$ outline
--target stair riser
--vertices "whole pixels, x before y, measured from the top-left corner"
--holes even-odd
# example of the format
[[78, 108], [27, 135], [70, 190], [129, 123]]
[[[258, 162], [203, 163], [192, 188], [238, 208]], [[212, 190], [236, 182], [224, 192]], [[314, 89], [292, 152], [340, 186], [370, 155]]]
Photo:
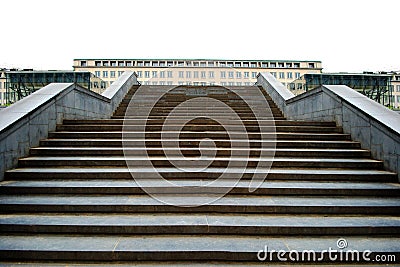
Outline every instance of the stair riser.
[[[124, 125], [122, 124], [131, 125], [143, 125], [144, 122], [147, 125], [163, 125], [166, 121], [162, 119], [151, 119], [147, 120], [143, 119], [125, 119], [127, 120], [119, 119], [111, 119], [109, 120], [64, 120], [63, 125], [83, 125], [81, 124], [89, 125], [99, 125], [104, 124], [111, 125], [109, 124], [118, 125]], [[336, 127], [335, 123], [311, 122], [307, 122], [279, 120], [274, 120], [273, 124], [277, 126], [303, 126]], [[246, 125], [258, 125], [263, 123], [263, 121], [253, 120], [243, 120], [242, 122]], [[211, 120], [203, 119], [197, 119], [194, 121], [198, 124], [202, 124], [209, 123]], [[180, 119], [172, 120], [178, 124], [187, 121]], [[269, 123], [267, 120], [265, 123]], [[272, 119], [271, 122], [272, 125]]]
[[[366, 158], [370, 156], [370, 152], [366, 151], [349, 152], [344, 150], [339, 152], [321, 151], [275, 151], [275, 157], [318, 158]], [[63, 150], [55, 148], [51, 149], [36, 149], [34, 148], [29, 151], [32, 156], [67, 156], [84, 155], [91, 156], [89, 155], [104, 156], [124, 156], [124, 151], [119, 149], [111, 150], [87, 150], [83, 149], [81, 150], [67, 149]], [[182, 155], [190, 157], [191, 156], [201, 156], [199, 150], [195, 149], [191, 150], [186, 150], [182, 151]], [[160, 150], [148, 150], [147, 153], [150, 156], [165, 156], [164, 152]], [[232, 151], [226, 150], [220, 150], [216, 153], [216, 157], [223, 156], [230, 156]], [[250, 157], [255, 157], [260, 155], [260, 151], [250, 151], [249, 154]], [[135, 152], [128, 152], [132, 155]]]
[[[97, 261], [110, 264], [110, 261], [119, 262], [131, 262], [135, 261], [142, 262], [149, 262], [150, 266], [166, 266], [170, 262], [176, 265], [176, 261], [183, 265], [186, 261], [188, 266], [196, 262], [205, 262], [207, 266], [214, 266], [217, 260], [224, 266], [228, 264], [237, 265], [238, 262], [252, 262], [260, 264], [260, 260], [257, 257], [257, 250], [252, 252], [222, 251], [205, 250], [197, 251], [159, 251], [156, 249], [149, 251], [90, 251], [86, 250], [82, 251], [40, 251], [36, 250], [34, 251], [20, 250], [17, 249], [13, 250], [6, 250], [0, 251], [0, 258], [2, 259], [20, 262], [23, 260], [30, 260], [35, 259], [35, 262], [42, 261], [48, 262], [69, 261], [76, 263], [78, 258], [82, 265], [87, 265], [88, 262], [93, 262], [93, 258]], [[335, 263], [339, 265], [343, 265], [343, 260], [340, 260], [340, 253], [332, 253], [331, 257], [335, 257], [337, 260], [330, 260], [326, 251], [322, 252], [317, 251], [315, 254], [315, 259], [319, 259], [319, 262], [325, 262], [329, 264]], [[271, 259], [269, 257], [266, 261], [282, 265], [282, 260], [278, 258], [276, 252]], [[374, 253], [368, 254], [370, 259], [374, 259], [378, 255], [383, 255], [383, 253]], [[361, 260], [356, 263], [371, 263], [362, 260], [362, 256], [359, 256]], [[391, 255], [391, 253], [385, 253], [386, 255]], [[303, 263], [308, 261], [300, 261]]]
[[[339, 133], [343, 130], [339, 127], [315, 127], [311, 126], [307, 127], [301, 126], [277, 126], [273, 127], [267, 126], [261, 126], [261, 129], [266, 132], [299, 132], [322, 133]], [[130, 126], [123, 127], [118, 125], [57, 125], [57, 131], [121, 131], [124, 127], [124, 131], [136, 131], [140, 129], [140, 127]], [[206, 125], [194, 126], [188, 125], [181, 130], [186, 131], [225, 131], [225, 128], [222, 126], [210, 125]], [[162, 131], [164, 127], [160, 126], [150, 125], [146, 127], [146, 131]], [[260, 128], [256, 126], [246, 126], [246, 132], [259, 132]], [[236, 129], [241, 132], [242, 127], [235, 127], [231, 126], [231, 129]]]
[[[49, 132], [49, 138], [59, 138], [66, 139], [70, 138], [72, 139], [76, 138], [95, 139], [121, 139], [123, 133], [117, 132]], [[326, 134], [328, 135], [320, 134], [322, 135], [315, 134], [309, 135], [311, 134], [284, 134], [276, 133], [275, 135], [278, 140], [312, 140], [335, 141], [341, 141], [350, 140], [350, 136], [345, 134]], [[187, 132], [180, 134], [180, 138], [186, 139], [193, 138], [201, 138], [224, 139], [229, 138], [228, 134], [220, 133], [206, 133], [202, 134]], [[160, 133], [147, 133], [145, 134], [147, 138], [162, 138]], [[261, 134], [253, 133], [248, 133], [249, 139], [259, 139]], [[127, 133], [132, 139], [135, 135], [131, 133]], [[143, 135], [138, 133], [137, 137]]]
[[[96, 172], [92, 173], [76, 172], [47, 172], [43, 173], [31, 172], [25, 172], [21, 173], [15, 172], [6, 172], [5, 177], [11, 180], [18, 180], [33, 179], [37, 180], [46, 179], [128, 179], [132, 178], [131, 173], [127, 172]], [[347, 174], [342, 174], [338, 175], [334, 174], [288, 174], [270, 173], [265, 179], [280, 180], [307, 181], [364, 181], [387, 182], [396, 182], [396, 176], [387, 174], [377, 175]], [[191, 172], [160, 173], [166, 179], [216, 179], [220, 177], [222, 173]], [[237, 179], [239, 175], [245, 180], [252, 179], [253, 175], [251, 174], [244, 174], [242, 175], [236, 173], [232, 174], [225, 174], [223, 178], [230, 179]], [[159, 179], [158, 175], [151, 173], [143, 173], [135, 172], [135, 177], [139, 177], [143, 179]]]
[[242, 213], [265, 214], [338, 214], [342, 215], [355, 214], [359, 215], [363, 214], [368, 215], [399, 215], [400, 211], [398, 207], [382, 206], [373, 207], [353, 206], [337, 206], [333, 207], [321, 206], [303, 206], [299, 205], [293, 206], [263, 206], [259, 205], [253, 206], [241, 206], [211, 205], [195, 207], [183, 207], [163, 205], [159, 206], [151, 205], [146, 206], [144, 205], [78, 205], [71, 204], [67, 205], [55, 205], [51, 204], [45, 205], [33, 203], [35, 204], [0, 204], [0, 213], [13, 212], [18, 213], [47, 212], [51, 213], [55, 212], [60, 213], [76, 213], [80, 212], [87, 213], [171, 213], [204, 213], [212, 212], [219, 213], [223, 212], [230, 213]]
[[[70, 160], [66, 161], [60, 160], [59, 161], [55, 160], [47, 161], [49, 160], [34, 160], [36, 161], [28, 160], [19, 160], [19, 167], [53, 167], [82, 166], [115, 166], [126, 167], [126, 160], [110, 160]], [[320, 168], [338, 168], [361, 169], [383, 169], [383, 163], [379, 162], [361, 162], [357, 163], [347, 162], [295, 162], [291, 161], [289, 162], [274, 161], [271, 167], [277, 167]], [[151, 160], [154, 167], [173, 167], [173, 164], [167, 160]], [[230, 161], [222, 160], [214, 160], [208, 167], [227, 167]], [[193, 167], [202, 166], [201, 164], [191, 162], [183, 163], [181, 161], [179, 166]], [[249, 167], [256, 167], [259, 162], [249, 161], [247, 165]], [[138, 160], [136, 166], [140, 167], [142, 163]], [[129, 165], [133, 166], [135, 165], [132, 161]]]
[[[45, 147], [122, 147], [122, 145], [129, 147], [140, 147], [143, 145], [143, 141], [124, 141], [124, 142], [115, 140], [111, 141], [89, 141], [73, 140], [69, 141], [63, 140], [62, 141], [56, 140], [40, 140], [40, 146]], [[360, 149], [360, 143], [332, 143], [310, 142], [280, 142], [278, 141], [269, 143], [265, 141], [264, 146], [268, 147], [287, 148], [320, 148], [351, 149]], [[232, 146], [245, 148], [249, 147], [256, 148], [260, 148], [263, 144], [256, 140], [249, 142], [234, 142], [213, 140], [213, 142], [217, 148], [228, 148]], [[171, 147], [175, 142], [165, 140], [161, 141], [145, 141], [146, 147], [159, 147], [160, 149], [163, 147]], [[198, 148], [201, 141], [194, 140], [192, 141], [179, 141], [179, 147], [189, 147]]]

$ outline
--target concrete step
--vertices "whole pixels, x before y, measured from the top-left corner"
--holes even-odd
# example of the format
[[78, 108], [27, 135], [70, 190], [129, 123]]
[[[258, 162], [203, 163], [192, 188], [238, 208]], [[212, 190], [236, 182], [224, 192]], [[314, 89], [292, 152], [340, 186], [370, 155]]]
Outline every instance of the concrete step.
[[[234, 152], [243, 154], [247, 150], [250, 157], [256, 156], [259, 157], [261, 152], [270, 153], [268, 154], [274, 153], [275, 157], [320, 158], [361, 158], [370, 157], [370, 152], [362, 149], [313, 149], [309, 148], [305, 149], [297, 148], [284, 149], [286, 148], [266, 149], [255, 148], [247, 149], [234, 148], [240, 152]], [[36, 148], [31, 148], [29, 153], [33, 156], [48, 155], [46, 156], [63, 155], [84, 155], [91, 156], [95, 155], [100, 156], [123, 156], [124, 152], [132, 154], [143, 151], [144, 148], [139, 147], [135, 148], [130, 147], [124, 149], [117, 147], [38, 147]], [[149, 147], [145, 151], [152, 156], [164, 156], [166, 151], [173, 153], [181, 153], [186, 156], [200, 156], [201, 154], [197, 148], [187, 148], [183, 147], [178, 149], [174, 148], [165, 148], [161, 151], [159, 148]], [[211, 153], [215, 153], [216, 157], [228, 156], [232, 155], [232, 149], [226, 148], [218, 148], [214, 149], [202, 148], [202, 151]]]
[[[112, 120], [117, 119], [121, 120], [128, 119], [149, 119], [153, 120], [153, 119], [157, 120], [174, 119], [180, 120], [185, 119], [187, 119], [188, 115], [187, 114], [177, 115], [172, 116], [167, 114], [168, 115], [160, 115], [142, 116], [136, 115], [132, 116], [123, 114], [119, 115], [113, 115], [111, 118]], [[273, 116], [258, 116], [259, 121], [260, 120], [285, 120], [285, 117], [282, 115], [278, 115], [268, 114]], [[241, 115], [240, 117], [241, 121], [250, 121], [255, 119], [254, 115]], [[232, 116], [229, 114], [218, 114], [218, 117], [215, 113], [214, 116], [216, 118], [220, 118], [225, 120], [229, 120]]]
[[[130, 125], [141, 124], [146, 123], [146, 125], [161, 125], [165, 123], [165, 120], [161, 119], [114, 119], [92, 120], [64, 120], [63, 123], [65, 125], [90, 125], [92, 124], [97, 125], [101, 124], [112, 125]], [[319, 126], [334, 127], [337, 125], [333, 122], [306, 121], [280, 120], [256, 120], [243, 120], [243, 123], [247, 125], [251, 124], [255, 125], [259, 125], [265, 123], [269, 123], [278, 126]], [[196, 119], [195, 122], [199, 124], [210, 123], [212, 122], [208, 119]], [[167, 120], [178, 123], [186, 122], [186, 119], [169, 119]], [[216, 125], [216, 122], [212, 123]]]
[[347, 214], [368, 215], [400, 215], [400, 198], [392, 197], [366, 197], [318, 196], [255, 196], [249, 195], [245, 196], [227, 195], [209, 204], [200, 206], [190, 206], [196, 203], [203, 203], [209, 199], [211, 195], [184, 195], [178, 194], [164, 195], [165, 199], [173, 203], [179, 203], [179, 205], [168, 205], [147, 195], [109, 195], [105, 196], [87, 195], [27, 195], [0, 196], [0, 206], [2, 213], [29, 213], [33, 212], [80, 213], [177, 213], [178, 218], [180, 213], [229, 213], [278, 214], [336, 214], [343, 215]]
[[78, 214], [40, 214], [34, 215], [28, 214], [0, 215], [0, 233], [23, 233], [36, 234], [40, 233], [77, 234], [156, 234], [180, 234], [235, 235], [255, 235], [259, 236], [266, 235], [306, 235], [310, 236], [321, 235], [369, 235], [373, 234], [384, 235], [393, 235], [397, 236], [400, 232], [400, 221], [398, 217], [392, 216], [376, 216], [367, 219], [363, 216], [343, 216], [299, 215], [295, 217], [291, 215], [235, 214], [184, 214], [183, 215], [160, 214], [88, 214], [83, 217]]
[[366, 181], [389, 182], [394, 182], [398, 179], [395, 173], [379, 170], [328, 169], [310, 168], [273, 168], [269, 170], [266, 168], [240, 168], [224, 168], [210, 167], [204, 170], [200, 171], [195, 167], [187, 167], [183, 170], [178, 168], [170, 167], [157, 167], [157, 174], [154, 173], [154, 168], [136, 167], [127, 168], [125, 167], [80, 167], [68, 166], [66, 167], [16, 168], [5, 173], [5, 177], [10, 180], [21, 179], [128, 179], [132, 178], [132, 172], [137, 178], [148, 179], [159, 179], [160, 174], [166, 179], [216, 179], [220, 177], [223, 179], [240, 179], [252, 179], [254, 174], [265, 176], [267, 179], [280, 180], [307, 180], [330, 181]]
[[[346, 140], [350, 140], [350, 135], [341, 133], [309, 133], [305, 134], [301, 133], [288, 133], [278, 132], [269, 135], [267, 134], [264, 136], [267, 138], [272, 138], [276, 137], [277, 140], [312, 140], [333, 141], [337, 140], [340, 141]], [[95, 132], [86, 132], [61, 131], [57, 132], [49, 132], [49, 138], [74, 139], [78, 138], [91, 139], [121, 139], [122, 135], [122, 132], [110, 132], [106, 131], [102, 132], [97, 131]], [[225, 133], [221, 132], [183, 132], [180, 134], [180, 138], [193, 139], [202, 138], [221, 139], [225, 139], [229, 136]], [[161, 138], [161, 132], [147, 132], [146, 135], [147, 138]], [[131, 138], [138, 137], [142, 136], [143, 132], [125, 132]], [[260, 138], [260, 134], [256, 133], [248, 133], [249, 139]]]
[[104, 167], [107, 166], [126, 166], [126, 160], [130, 161], [130, 166], [136, 165], [140, 166], [146, 161], [150, 160], [153, 165], [157, 167], [173, 167], [171, 160], [180, 166], [193, 167], [207, 166], [210, 167], [226, 167], [233, 162], [248, 162], [247, 167], [256, 167], [259, 162], [269, 163], [273, 167], [282, 168], [286, 167], [297, 168], [335, 168], [358, 169], [383, 169], [383, 162], [369, 159], [344, 159], [296, 158], [261, 158], [221, 157], [216, 158], [212, 157], [191, 157], [183, 159], [179, 157], [152, 157], [148, 159], [141, 157], [87, 157], [83, 156], [77, 157], [72, 156], [70, 157], [31, 157], [19, 159], [19, 167], [40, 167], [94, 166]]
[[[181, 187], [196, 189], [198, 193], [210, 194], [218, 192], [227, 192], [226, 188], [232, 188], [232, 182], [220, 180], [209, 186], [204, 186], [206, 181], [199, 179], [182, 180], [170, 179], [170, 182], [177, 186], [168, 186], [160, 184], [158, 181], [149, 181], [145, 185], [141, 184], [140, 186], [132, 179], [91, 179], [87, 180], [67, 179], [39, 180], [10, 180], [6, 182], [0, 183], [0, 191], [1, 195], [24, 194], [79, 194], [118, 195], [122, 194], [135, 195], [139, 195], [146, 194], [142, 188], [148, 188], [167, 194], [179, 194], [181, 191]], [[355, 181], [357, 182], [341, 181], [310, 181], [276, 180], [266, 179], [257, 190], [251, 193], [249, 191], [250, 181], [243, 180], [239, 181], [236, 185], [229, 193], [231, 195], [262, 195], [269, 196], [274, 195], [283, 196], [287, 195], [308, 196], [373, 196], [380, 197], [385, 196], [396, 197], [400, 197], [400, 185], [396, 183], [386, 183], [373, 181], [369, 182]]]
[[[334, 148], [349, 149], [360, 148], [360, 143], [349, 141], [326, 141], [284, 140], [260, 140], [254, 139], [248, 140], [246, 137], [246, 140], [227, 140], [221, 139], [213, 140], [214, 145], [219, 148], [226, 147], [258, 147], [263, 146], [267, 147], [288, 148]], [[143, 147], [143, 139], [126, 139], [122, 140], [114, 139], [87, 139], [79, 138], [75, 139], [72, 138], [68, 139], [46, 139], [40, 141], [40, 147], [61, 147], [65, 146], [72, 147], [122, 147], [123, 145], [127, 147]], [[146, 147], [171, 147], [178, 142], [180, 147], [198, 147], [203, 140], [199, 139], [181, 139], [177, 140], [171, 139], [145, 139]]]
[[[307, 126], [246, 126], [246, 131], [251, 132], [259, 132], [261, 128], [261, 130], [267, 132], [297, 132], [332, 133], [342, 133], [342, 127], [329, 127]], [[133, 131], [137, 130], [138, 126], [128, 126], [124, 127], [121, 125], [115, 125], [109, 124], [111, 125], [57, 125], [57, 131], [121, 131], [123, 127], [125, 131]], [[220, 125], [185, 125], [182, 130], [185, 131], [225, 131], [224, 126]], [[160, 131], [163, 126], [153, 125], [146, 126], [146, 131]], [[241, 131], [242, 127], [231, 125], [230, 129], [234, 130]]]
[[[0, 257], [5, 260], [27, 260], [66, 261], [80, 261], [84, 265], [93, 260], [108, 262], [112, 260], [118, 262], [128, 262], [132, 264], [137, 261], [157, 261], [164, 266], [170, 261], [181, 261], [187, 266], [199, 261], [239, 261], [242, 265], [246, 262], [255, 262], [260, 263], [259, 256], [264, 266], [268, 262], [282, 264], [277, 255], [277, 251], [284, 251], [288, 262], [290, 262], [289, 253], [292, 255], [291, 251], [301, 252], [306, 250], [305, 258], [316, 259], [312, 262], [324, 262], [342, 264], [344, 260], [340, 260], [340, 253], [331, 253], [332, 261], [326, 252], [330, 249], [338, 251], [337, 245], [338, 237], [329, 236], [313, 237], [287, 237], [216, 235], [140, 235], [130, 236], [122, 235], [102, 236], [57, 234], [36, 234], [27, 236], [23, 234], [2, 234], [0, 238]], [[388, 237], [361, 235], [362, 236], [351, 236], [345, 240], [349, 247], [344, 250], [359, 250], [360, 263], [369, 263], [379, 255], [393, 255], [390, 259], [396, 258], [400, 249], [400, 238], [394, 236]], [[362, 255], [362, 251], [372, 251], [367, 257]], [[353, 257], [349, 256], [348, 261], [354, 263]], [[271, 250], [275, 251], [271, 258]], [[316, 254], [307, 254], [311, 251]], [[211, 262], [210, 266], [215, 265]]]

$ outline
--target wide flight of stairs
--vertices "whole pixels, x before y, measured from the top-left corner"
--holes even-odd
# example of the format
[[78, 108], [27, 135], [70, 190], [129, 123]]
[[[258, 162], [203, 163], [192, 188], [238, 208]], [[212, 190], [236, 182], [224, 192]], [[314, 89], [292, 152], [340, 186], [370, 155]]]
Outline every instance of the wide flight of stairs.
[[[247, 105], [230, 92], [208, 96], [222, 101], [233, 108], [246, 126], [250, 142], [248, 165], [243, 177], [227, 195], [207, 205], [188, 207], [168, 205], [150, 197], [132, 178], [124, 157], [122, 134], [124, 119], [136, 122], [146, 118], [133, 115], [125, 117], [128, 104], [138, 87], [132, 87], [110, 120], [66, 120], [37, 147], [31, 148], [29, 157], [20, 159], [18, 168], [6, 172], [5, 179], [0, 185], [0, 259], [5, 262], [70, 262], [74, 263], [99, 262], [151, 261], [162, 265], [169, 261], [201, 262], [205, 263], [247, 261], [257, 262], [257, 252], [266, 247], [276, 250], [313, 249], [319, 252], [330, 247], [337, 249], [336, 242], [339, 238], [345, 238], [349, 249], [370, 250], [377, 253], [400, 252], [400, 189], [396, 174], [383, 170], [383, 162], [372, 159], [369, 151], [363, 149], [332, 122], [287, 121], [269, 96], [262, 92], [271, 108], [273, 117], [262, 117], [263, 121], [274, 120], [276, 140], [275, 156], [267, 178], [255, 192], [249, 192], [249, 182], [257, 162], [269, 158], [260, 158], [260, 136], [257, 124]], [[170, 146], [171, 150], [182, 151], [187, 168], [195, 168], [200, 162], [199, 146], [205, 137], [214, 140], [216, 156], [206, 171], [182, 171], [174, 167], [163, 152], [162, 141], [168, 144], [171, 140], [161, 138], [161, 126], [173, 108], [194, 96], [186, 93], [188, 88], [180, 87], [173, 93], [167, 93], [153, 109], [146, 125], [146, 147], [140, 147], [143, 140], [125, 140], [134, 148], [147, 151], [151, 161], [162, 173], [163, 177], [179, 185], [193, 187], [216, 178], [228, 165], [234, 140], [229, 140], [224, 128], [208, 118], [199, 118], [185, 125], [180, 134], [179, 147]], [[196, 195], [180, 195], [179, 188], [170, 186], [159, 189], [171, 198], [184, 198], [186, 203], [195, 202]], [[134, 170], [138, 174], [150, 171], [141, 165], [142, 158], [133, 158]], [[233, 91], [250, 93], [259, 87], [233, 87]], [[208, 193], [226, 187], [227, 182], [221, 179]], [[215, 107], [213, 114], [224, 116], [223, 111]], [[181, 113], [172, 115], [173, 120], [179, 121]], [[204, 109], [200, 106], [193, 106], [193, 111]], [[156, 188], [160, 184], [146, 184]], [[150, 86], [155, 91], [162, 87]], [[237, 161], [247, 160], [238, 156]]]

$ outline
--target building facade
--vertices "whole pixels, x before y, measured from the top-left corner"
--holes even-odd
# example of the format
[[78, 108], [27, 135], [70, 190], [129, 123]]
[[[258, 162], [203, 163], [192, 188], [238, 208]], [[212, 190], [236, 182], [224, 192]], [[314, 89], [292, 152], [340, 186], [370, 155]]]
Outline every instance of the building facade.
[[279, 60], [226, 60], [204, 59], [74, 59], [73, 68], [76, 71], [88, 71], [105, 81], [100, 86], [106, 88], [120, 76], [124, 71], [129, 70], [137, 73], [139, 82], [143, 84], [160, 85], [207, 85], [240, 86], [251, 85], [255, 83], [258, 72], [270, 72], [282, 83], [286, 84], [300, 77], [306, 73], [322, 73], [322, 67], [321, 61], [301, 61]]

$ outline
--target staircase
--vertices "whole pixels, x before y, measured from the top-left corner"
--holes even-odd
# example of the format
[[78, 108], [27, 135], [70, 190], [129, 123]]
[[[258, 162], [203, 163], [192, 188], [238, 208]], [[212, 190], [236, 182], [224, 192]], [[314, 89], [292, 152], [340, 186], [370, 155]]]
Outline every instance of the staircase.
[[[268, 103], [272, 111], [261, 118], [266, 124], [267, 134], [276, 139], [273, 149], [265, 149], [274, 154], [274, 158], [261, 157], [263, 140], [259, 126], [247, 104], [237, 97], [241, 94], [249, 94], [260, 89], [256, 87], [233, 87], [231, 92], [221, 88], [201, 87], [202, 93], [226, 103], [234, 110], [246, 127], [250, 147], [246, 148], [242, 141], [230, 138], [225, 129], [214, 120], [203, 117], [188, 121], [179, 133], [179, 148], [173, 139], [164, 138], [162, 126], [166, 119], [180, 124], [186, 116], [210, 108], [215, 115], [229, 123], [230, 118], [222, 108], [193, 105], [188, 111], [167, 115], [181, 103], [199, 96], [187, 93], [194, 88], [179, 87], [163, 96], [153, 108], [148, 119], [140, 114], [140, 103], [125, 117], [130, 100], [139, 87], [133, 87], [110, 119], [98, 120], [66, 120], [37, 147], [31, 148], [29, 157], [20, 159], [18, 168], [8, 171], [5, 180], [0, 185], [0, 257], [3, 262], [34, 263], [39, 265], [47, 262], [94, 263], [145, 261], [164, 265], [166, 261], [205, 263], [260, 262], [256, 254], [267, 246], [269, 250], [315, 250], [318, 256], [329, 262], [329, 258], [321, 252], [330, 248], [338, 250], [339, 241], [347, 244], [347, 249], [372, 250], [372, 256], [380, 253], [395, 254], [400, 262], [400, 189], [396, 174], [383, 170], [383, 162], [372, 159], [369, 151], [363, 149], [332, 122], [287, 121], [269, 96], [263, 92], [265, 99], [255, 99], [255, 103]], [[206, 205], [169, 205], [150, 197], [130, 173], [148, 182], [144, 186], [173, 202], [190, 204], [228, 189], [234, 176], [241, 178], [228, 194]], [[165, 180], [190, 190], [189, 194], [181, 194], [179, 187], [159, 184], [140, 155], [145, 151], [151, 162]], [[241, 156], [229, 157], [242, 149], [249, 153], [245, 172], [237, 174], [235, 167], [230, 167], [229, 161], [240, 162], [247, 160]], [[254, 174], [268, 172], [268, 176], [254, 192], [249, 192], [249, 185]], [[215, 179], [227, 170], [229, 176], [204, 189], [198, 186]], [[179, 152], [184, 155], [177, 160], [187, 168], [184, 172], [170, 163]], [[202, 155], [200, 148], [205, 137], [214, 140], [212, 144], [206, 142], [205, 147], [210, 154]], [[208, 162], [213, 154], [216, 158], [210, 162], [208, 170], [200, 171], [195, 168]], [[271, 169], [255, 169], [260, 161], [269, 162]], [[146, 132], [137, 132], [135, 127], [146, 119]], [[125, 160], [124, 145], [129, 145], [129, 169]], [[130, 131], [129, 140], [122, 141], [123, 129]], [[150, 95], [163, 87], [149, 86]], [[170, 150], [173, 156], [167, 159], [165, 149]], [[266, 261], [279, 261], [276, 254]]]

